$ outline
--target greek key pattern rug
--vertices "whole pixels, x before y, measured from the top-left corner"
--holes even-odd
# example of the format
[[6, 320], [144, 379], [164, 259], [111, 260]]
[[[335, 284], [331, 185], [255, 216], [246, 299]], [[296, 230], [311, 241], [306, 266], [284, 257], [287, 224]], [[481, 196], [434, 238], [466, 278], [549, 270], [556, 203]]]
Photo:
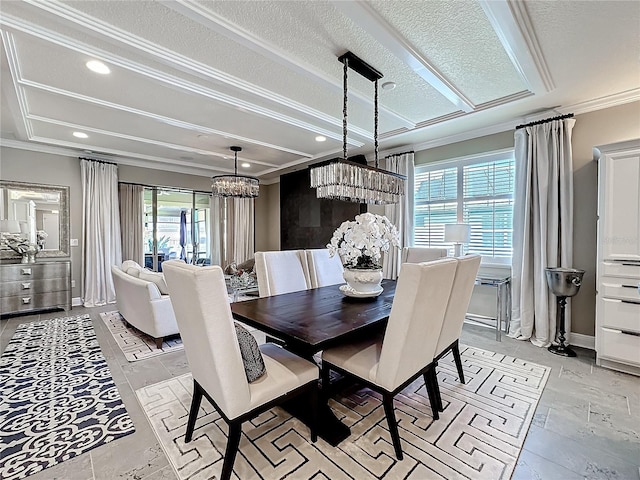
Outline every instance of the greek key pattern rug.
[[109, 312], [100, 313], [101, 318], [116, 341], [116, 342], [129, 362], [137, 361], [174, 351], [183, 349], [182, 339], [178, 336], [172, 336], [163, 341], [162, 348], [158, 349], [156, 346], [155, 339], [132, 326], [128, 326], [124, 319], [118, 311], [111, 311]]
[[[308, 427], [278, 407], [244, 424], [240, 448], [234, 466], [234, 479], [350, 479], [355, 480], [378, 479], [510, 479], [549, 373], [549, 368], [497, 353], [466, 347], [462, 353], [467, 385], [459, 384], [452, 356], [448, 355], [439, 362], [438, 375], [444, 408], [439, 420], [433, 421], [424, 383], [418, 379], [395, 398], [395, 406], [404, 455], [404, 461], [396, 460], [379, 395], [366, 388], [356, 389], [329, 401], [331, 408], [341, 420], [351, 428], [351, 436], [334, 449], [320, 438], [315, 444], [310, 442]], [[193, 439], [189, 444], [183, 443], [192, 393], [192, 377], [188, 374], [137, 390], [136, 394], [150, 423], [179, 479], [201, 480], [219, 478], [226, 444], [227, 425], [204, 398]]]
[[134, 432], [135, 428], [122, 402], [98, 343], [89, 315], [84, 315], [34, 322], [20, 325], [0, 359], [0, 470], [0, 478], [7, 480], [21, 479], [94, 448]]

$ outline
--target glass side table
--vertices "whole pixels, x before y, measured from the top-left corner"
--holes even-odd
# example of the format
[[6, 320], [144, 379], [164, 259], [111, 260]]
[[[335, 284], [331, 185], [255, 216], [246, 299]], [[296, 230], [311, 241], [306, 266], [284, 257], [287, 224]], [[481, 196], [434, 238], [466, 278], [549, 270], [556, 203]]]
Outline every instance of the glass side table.
[[496, 317], [488, 317], [483, 315], [479, 315], [467, 313], [467, 317], [474, 319], [489, 319], [495, 321], [496, 325], [496, 340], [501, 341], [502, 324], [504, 323], [505, 327], [505, 333], [509, 332], [511, 316], [511, 276], [508, 274], [493, 274], [477, 273], [475, 284], [480, 285], [494, 287], [496, 290]]

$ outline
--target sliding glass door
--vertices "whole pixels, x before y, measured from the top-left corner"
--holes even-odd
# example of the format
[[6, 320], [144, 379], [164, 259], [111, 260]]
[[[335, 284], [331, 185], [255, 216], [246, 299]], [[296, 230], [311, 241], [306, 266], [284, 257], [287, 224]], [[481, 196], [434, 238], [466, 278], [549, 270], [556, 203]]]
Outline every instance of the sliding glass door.
[[206, 264], [210, 256], [210, 218], [209, 195], [195, 192], [155, 187], [147, 187], [144, 192], [145, 210], [145, 266], [155, 271], [162, 271], [162, 262], [171, 259], [180, 259], [187, 263], [200, 264]]

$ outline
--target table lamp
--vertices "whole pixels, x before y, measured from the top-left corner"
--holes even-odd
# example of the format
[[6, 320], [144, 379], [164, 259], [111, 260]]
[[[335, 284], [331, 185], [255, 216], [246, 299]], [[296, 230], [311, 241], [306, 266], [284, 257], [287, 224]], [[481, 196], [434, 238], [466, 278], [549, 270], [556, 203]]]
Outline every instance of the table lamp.
[[446, 242], [450, 242], [455, 244], [455, 249], [454, 254], [456, 257], [461, 256], [462, 252], [462, 243], [468, 243], [470, 239], [470, 225], [462, 223], [457, 223], [455, 224], [445, 224], [444, 241]]

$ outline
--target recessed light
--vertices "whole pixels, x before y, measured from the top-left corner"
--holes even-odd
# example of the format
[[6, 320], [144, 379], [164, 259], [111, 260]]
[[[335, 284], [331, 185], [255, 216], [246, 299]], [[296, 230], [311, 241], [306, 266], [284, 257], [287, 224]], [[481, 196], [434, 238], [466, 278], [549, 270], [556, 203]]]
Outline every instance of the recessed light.
[[315, 137], [315, 141], [320, 142], [322, 142], [326, 141], [326, 137], [322, 135], [319, 135]]
[[386, 82], [381, 85], [383, 90], [392, 90], [396, 88], [396, 83], [394, 82]]
[[242, 163], [241, 166], [244, 168], [250, 168], [251, 165], [250, 164], [245, 162], [246, 163]]
[[86, 63], [87, 68], [96, 73], [101, 74], [108, 74], [111, 72], [110, 71], [109, 67], [102, 62], [97, 60], [91, 60]]
[[88, 138], [88, 136], [86, 133], [77, 131], [75, 132], [73, 132], [73, 136], [84, 139]]

